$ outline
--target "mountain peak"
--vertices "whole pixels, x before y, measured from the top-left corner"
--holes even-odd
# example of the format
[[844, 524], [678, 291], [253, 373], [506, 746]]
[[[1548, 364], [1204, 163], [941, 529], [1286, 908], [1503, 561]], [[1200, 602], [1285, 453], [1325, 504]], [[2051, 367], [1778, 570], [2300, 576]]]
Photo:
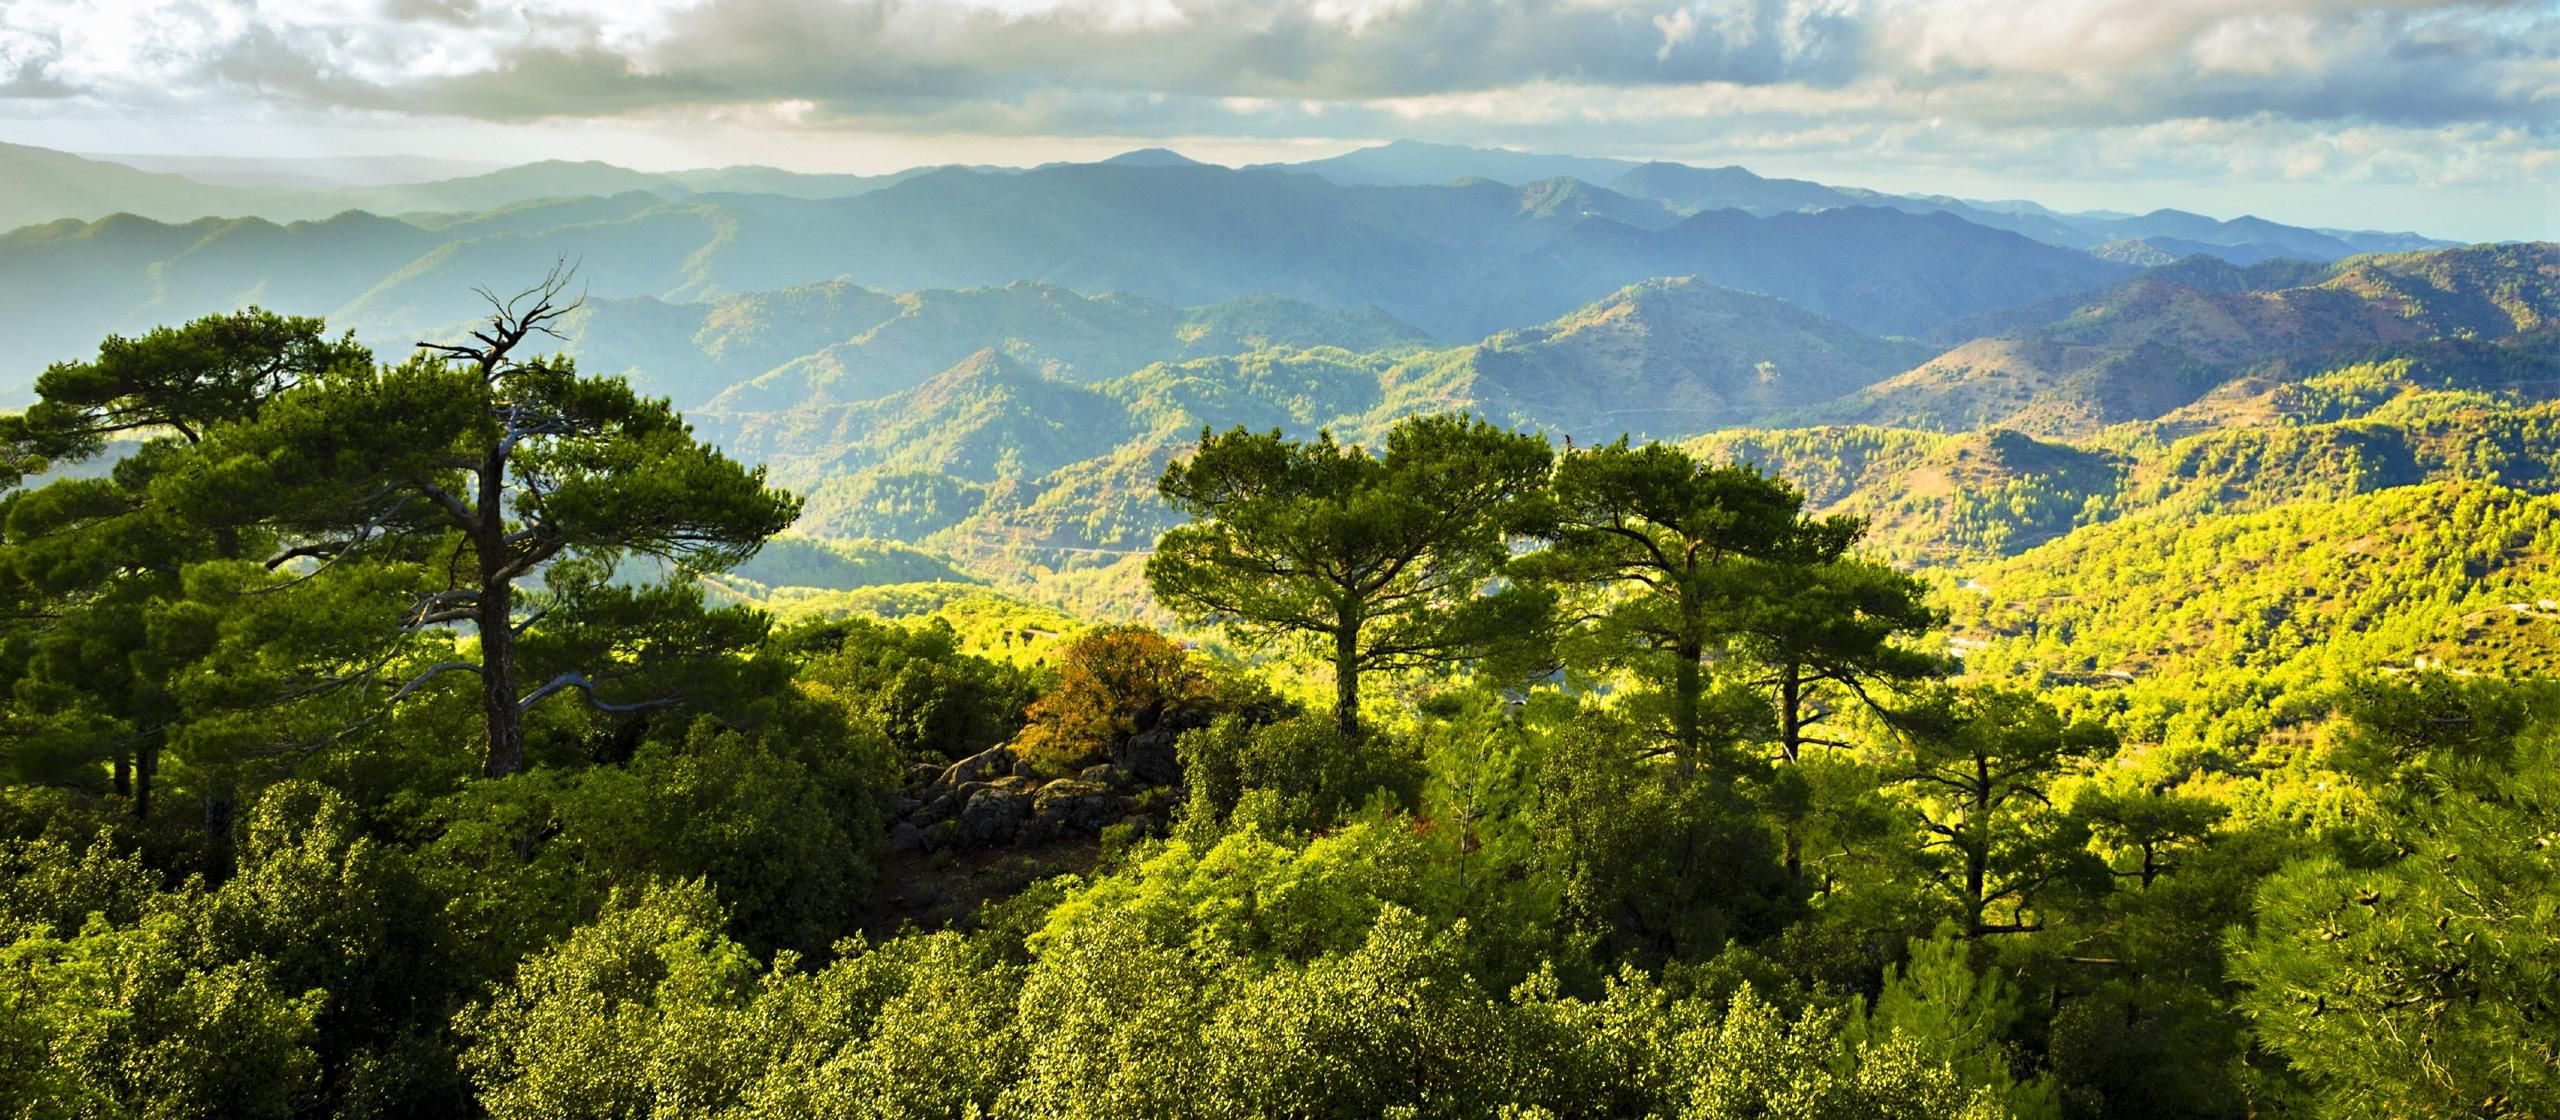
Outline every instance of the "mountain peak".
[[1125, 152], [1099, 162], [1105, 165], [1143, 167], [1173, 167], [1204, 166], [1201, 162], [1169, 149], [1161, 147], [1148, 147]]
[[1037, 380], [1038, 376], [998, 346], [988, 346], [975, 351], [931, 379], [927, 384], [949, 387], [974, 383], [1028, 380]]

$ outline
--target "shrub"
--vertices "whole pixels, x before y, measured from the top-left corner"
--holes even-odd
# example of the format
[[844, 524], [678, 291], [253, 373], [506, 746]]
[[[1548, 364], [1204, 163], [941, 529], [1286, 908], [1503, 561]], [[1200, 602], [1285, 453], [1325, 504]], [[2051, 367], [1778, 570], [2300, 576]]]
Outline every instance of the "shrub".
[[1205, 706], [1214, 695], [1211, 682], [1184, 650], [1154, 631], [1137, 625], [1101, 628], [1078, 637], [1062, 650], [1058, 684], [1029, 708], [1030, 724], [1017, 741], [1018, 752], [1046, 772], [1061, 773], [1102, 760], [1115, 742], [1148, 732], [1179, 711]]

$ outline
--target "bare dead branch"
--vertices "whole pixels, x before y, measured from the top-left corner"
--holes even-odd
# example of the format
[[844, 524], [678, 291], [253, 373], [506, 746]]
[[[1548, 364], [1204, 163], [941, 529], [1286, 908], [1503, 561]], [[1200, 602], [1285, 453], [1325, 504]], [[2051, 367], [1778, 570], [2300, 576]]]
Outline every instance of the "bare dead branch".
[[663, 697], [631, 703], [613, 703], [602, 700], [594, 693], [597, 683], [584, 673], [572, 671], [562, 673], [527, 695], [518, 702], [518, 711], [524, 711], [551, 695], [564, 689], [575, 688], [584, 693], [590, 705], [600, 711], [615, 713], [648, 710], [673, 706], [681, 701], [675, 697]]

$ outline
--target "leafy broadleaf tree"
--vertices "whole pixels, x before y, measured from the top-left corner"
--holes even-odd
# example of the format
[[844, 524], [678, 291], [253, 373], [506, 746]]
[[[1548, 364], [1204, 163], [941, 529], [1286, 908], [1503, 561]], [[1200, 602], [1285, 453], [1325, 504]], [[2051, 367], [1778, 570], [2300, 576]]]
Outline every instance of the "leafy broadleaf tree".
[[486, 737], [485, 772], [497, 777], [523, 768], [525, 711], [563, 689], [578, 689], [604, 709], [665, 704], [667, 697], [615, 701], [599, 694], [601, 664], [563, 668], [537, 683], [522, 680], [518, 645], [528, 629], [581, 602], [578, 595], [525, 596], [558, 561], [575, 558], [606, 567], [632, 556], [654, 557], [686, 571], [721, 569], [746, 557], [797, 514], [797, 498], [766, 486], [762, 468], [744, 468], [697, 439], [666, 400], [639, 397], [620, 379], [581, 377], [565, 358], [522, 358], [518, 351], [577, 306], [561, 299], [568, 277], [558, 272], [514, 299], [491, 299], [494, 313], [466, 344], [424, 344], [429, 353], [397, 366], [335, 370], [277, 396], [254, 421], [228, 428], [207, 442], [204, 468], [186, 475], [172, 490], [209, 515], [271, 525], [287, 543], [274, 559], [331, 565], [353, 558], [433, 561], [402, 622], [410, 632], [467, 624], [476, 638], [476, 655], [428, 667], [401, 687], [398, 696], [450, 671], [479, 675]]
[[1546, 606], [1543, 596], [1520, 586], [1487, 593], [1510, 559], [1510, 544], [1547, 480], [1552, 455], [1542, 436], [1512, 432], [1462, 414], [1412, 417], [1390, 429], [1382, 455], [1337, 444], [1328, 432], [1307, 443], [1238, 428], [1220, 435], [1204, 430], [1197, 455], [1168, 465], [1158, 484], [1163, 497], [1196, 521], [1165, 533], [1145, 570], [1155, 596], [1188, 620], [1221, 622], [1248, 642], [1296, 639], [1316, 648], [1335, 670], [1335, 726], [1347, 737], [1359, 733], [1360, 677], [1366, 672], [1444, 664], [1484, 652], [1506, 637], [1534, 629]]
[[1211, 684], [1182, 648], [1143, 626], [1113, 626], [1078, 636], [1060, 652], [1059, 683], [1028, 707], [1028, 725], [1015, 744], [1024, 757], [1052, 770], [1075, 769], [1100, 758], [1118, 741], [1148, 731], [1186, 707], [1205, 708], [1210, 696]]

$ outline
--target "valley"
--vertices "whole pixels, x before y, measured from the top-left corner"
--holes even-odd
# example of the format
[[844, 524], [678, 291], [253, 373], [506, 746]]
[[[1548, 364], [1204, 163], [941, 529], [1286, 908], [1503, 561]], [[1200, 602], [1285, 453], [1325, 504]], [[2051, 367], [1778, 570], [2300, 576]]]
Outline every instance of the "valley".
[[0, 144], [0, 320], [0, 1113], [38, 1117], [1471, 1117], [2532, 1117], [2560, 1108], [2548, 1007], [2560, 786], [2560, 245], [1899, 194], [1714, 166], [1400, 141], [1294, 162], [1201, 163], [1167, 148], [1026, 167], [941, 164], [870, 176], [547, 161], [407, 184], [305, 182], [255, 158], [143, 168]]

